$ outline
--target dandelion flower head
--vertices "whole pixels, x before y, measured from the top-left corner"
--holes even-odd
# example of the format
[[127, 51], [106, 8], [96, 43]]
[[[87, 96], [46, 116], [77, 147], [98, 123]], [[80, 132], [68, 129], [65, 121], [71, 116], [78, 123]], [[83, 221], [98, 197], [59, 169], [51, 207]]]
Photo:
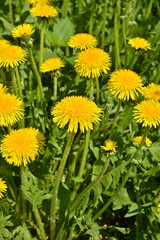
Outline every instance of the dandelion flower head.
[[32, 161], [34, 161], [36, 157], [39, 153], [43, 151], [45, 144], [45, 139], [42, 133], [41, 133], [36, 129], [31, 127], [29, 128], [24, 128], [12, 131], [11, 133], [5, 136], [0, 147], [0, 151], [5, 159], [9, 164], [14, 164], [15, 166], [19, 166], [23, 165], [25, 166]]
[[117, 143], [110, 140], [106, 140], [105, 142], [105, 146], [101, 146], [101, 148], [102, 148], [106, 151], [111, 151], [116, 149], [117, 145], [116, 146]]
[[138, 123], [142, 123], [142, 126], [147, 127], [147, 126], [156, 128], [160, 123], [160, 103], [157, 101], [150, 99], [152, 100], [145, 100], [135, 106], [134, 115], [135, 120], [136, 118]]
[[63, 60], [59, 58], [52, 58], [47, 60], [43, 63], [42, 64], [40, 68], [40, 71], [43, 72], [43, 73], [52, 71], [60, 69], [60, 68], [65, 66], [65, 64]]
[[4, 46], [9, 45], [9, 41], [7, 40], [0, 40], [0, 48], [2, 48]]
[[4, 194], [7, 190], [7, 186], [5, 181], [4, 180], [3, 181], [1, 177], [0, 180], [0, 197], [1, 199], [4, 195]]
[[93, 129], [93, 123], [99, 123], [102, 112], [102, 110], [93, 102], [85, 97], [79, 96], [70, 96], [72, 97], [67, 97], [63, 99], [58, 103], [56, 105], [53, 109], [51, 113], [53, 116], [53, 122], [57, 122], [57, 125], [61, 127], [60, 128], [64, 127], [68, 122], [69, 124], [68, 131], [71, 132], [77, 132], [79, 126], [81, 132], [84, 132], [85, 128], [88, 132], [88, 129]]
[[81, 76], [90, 78], [91, 77], [98, 77], [103, 73], [107, 73], [108, 70], [110, 70], [111, 63], [111, 59], [108, 53], [104, 52], [102, 49], [96, 48], [88, 48], [90, 49], [86, 49], [86, 50], [79, 53], [76, 60], [74, 61], [76, 62], [75, 67], [76, 72], [80, 74]]
[[0, 96], [5, 93], [7, 92], [7, 88], [4, 86], [2, 86], [4, 85], [0, 83]]
[[58, 12], [54, 7], [47, 4], [41, 5], [43, 4], [36, 4], [32, 9], [31, 7], [30, 14], [33, 16], [38, 17], [42, 17], [43, 19], [43, 17], [47, 18], [52, 17], [56, 17], [58, 16]]
[[110, 78], [108, 82], [108, 87], [112, 94], [118, 97], [119, 99], [124, 100], [130, 100], [130, 98], [133, 100], [135, 100], [138, 95], [138, 92], [141, 92], [143, 84], [142, 85], [142, 81], [139, 75], [136, 73], [130, 70], [124, 69], [125, 70], [120, 69], [112, 73]]
[[19, 99], [14, 95], [8, 93], [4, 93], [4, 91], [7, 89], [3, 88], [5, 89], [0, 90], [0, 125], [3, 126], [13, 125], [14, 124], [22, 118], [24, 114], [24, 110], [23, 108], [22, 101]]
[[128, 42], [131, 46], [137, 50], [140, 49], [145, 49], [143, 50], [151, 49], [151, 45], [150, 44], [146, 39], [137, 37], [135, 38], [133, 38], [128, 41]]
[[157, 206], [157, 210], [159, 213], [159, 217], [160, 215], [160, 201]]
[[80, 33], [78, 34], [77, 34], [71, 37], [69, 41], [68, 46], [69, 46], [76, 49], [84, 50], [88, 48], [91, 48], [96, 47], [97, 43], [97, 41], [92, 35], [85, 33]]
[[[135, 145], [139, 145], [140, 144], [142, 140], [142, 136], [138, 136], [134, 138], [133, 144]], [[146, 143], [147, 148], [148, 147], [151, 146], [152, 142], [147, 136], [145, 141]]]
[[160, 100], [160, 85], [157, 85], [153, 83], [150, 83], [147, 87], [143, 87], [142, 95], [147, 99], [149, 99]]
[[21, 25], [19, 25], [12, 30], [12, 36], [16, 38], [17, 36], [17, 38], [21, 38], [24, 34], [26, 34], [30, 36], [35, 32], [35, 28], [34, 30], [33, 25], [25, 23]]
[[12, 68], [16, 66], [18, 66], [22, 63], [26, 61], [27, 55], [26, 53], [21, 47], [17, 46], [9, 45], [8, 45], [4, 46], [4, 47], [0, 49], [0, 67], [12, 67]]
[[34, 6], [37, 4], [50, 4], [51, 0], [28, 0], [29, 4], [32, 4]]

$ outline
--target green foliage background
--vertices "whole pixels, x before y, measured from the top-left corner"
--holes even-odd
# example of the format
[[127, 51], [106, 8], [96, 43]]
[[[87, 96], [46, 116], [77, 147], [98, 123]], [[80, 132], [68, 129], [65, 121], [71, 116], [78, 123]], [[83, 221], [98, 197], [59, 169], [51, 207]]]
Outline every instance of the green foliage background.
[[[137, 175], [132, 171], [127, 182], [102, 215], [94, 221], [94, 217], [117, 190], [129, 168], [128, 161], [137, 148], [133, 143], [133, 137], [143, 135], [144, 129], [131, 117], [134, 105], [142, 100], [142, 96], [135, 102], [123, 102], [113, 137], [118, 146], [116, 150], [111, 156], [111, 160], [106, 173], [83, 198], [78, 205], [71, 219], [67, 219], [71, 194], [75, 185], [80, 182], [79, 194], [93, 181], [100, 172], [106, 160], [105, 154], [100, 147], [108, 137], [117, 107], [118, 100], [107, 90], [107, 82], [112, 70], [130, 68], [135, 52], [127, 42], [132, 37], [143, 37], [151, 43], [151, 50], [140, 52], [132, 69], [142, 77], [144, 86], [152, 82], [159, 84], [160, 78], [160, 56], [159, 52], [160, 46], [160, 2], [156, 0], [118, 0], [108, 1], [106, 14], [104, 43], [102, 38], [105, 1], [77, 0], [73, 1], [69, 0], [60, 1], [56, 0], [51, 2], [59, 12], [59, 17], [48, 21], [45, 31], [43, 61], [52, 57], [59, 57], [65, 60], [66, 66], [61, 70], [61, 74], [58, 79], [58, 93], [57, 102], [67, 96], [78, 95], [89, 96], [89, 80], [80, 77], [78, 86], [75, 85], [76, 73], [74, 69], [74, 62], [77, 52], [68, 47], [69, 38], [79, 32], [90, 32], [98, 41], [98, 46], [108, 52], [112, 60], [112, 65], [110, 73], [99, 78], [100, 95], [99, 102], [96, 96], [96, 89], [94, 93], [94, 101], [105, 111], [101, 124], [95, 126], [91, 134], [85, 170], [82, 178], [78, 178], [77, 175], [82, 156], [85, 140], [85, 134], [78, 132], [71, 150], [60, 186], [58, 197], [58, 231], [60, 232], [63, 226], [68, 235], [58, 239], [89, 239], [95, 240], [102, 239], [117, 240], [126, 239], [147, 240], [160, 239], [159, 224], [160, 218], [157, 206], [159, 199], [160, 167], [159, 159], [160, 149], [159, 128], [150, 130], [149, 137], [153, 143], [148, 149], [145, 145], [134, 160], [137, 168]], [[37, 104], [37, 94], [36, 81], [29, 59], [19, 67], [25, 108], [25, 127], [36, 127], [46, 135], [46, 149], [33, 163], [29, 164], [27, 172], [29, 183], [29, 190], [21, 186], [19, 168], [7, 164], [0, 155], [0, 175], [7, 182], [8, 190], [4, 197], [0, 201], [0, 239], [13, 239], [18, 240], [41, 239], [41, 234], [34, 217], [33, 213], [37, 207], [41, 216], [48, 239], [49, 239], [50, 205], [56, 172], [67, 142], [68, 136], [67, 127], [60, 129], [52, 121], [51, 110], [55, 104], [53, 97], [53, 81], [50, 74], [42, 74], [42, 81], [45, 100], [42, 104]], [[41, 22], [29, 14], [30, 7], [27, 0], [12, 0], [14, 22], [12, 22], [9, 7], [10, 0], [0, 2], [0, 33], [1, 39], [8, 39], [12, 44], [21, 45], [20, 39], [13, 39], [11, 32], [14, 27], [25, 22], [33, 24], [36, 30], [33, 36], [33, 52], [38, 66], [40, 54], [39, 45]], [[27, 222], [23, 222], [21, 210], [21, 190], [28, 201], [28, 217]], [[5, 70], [9, 91], [13, 93], [10, 71]], [[1, 140], [7, 132], [6, 127], [1, 127], [0, 136]], [[76, 162], [74, 172], [70, 170], [72, 161]], [[73, 237], [69, 238], [69, 233], [74, 228]], [[138, 184], [134, 185], [133, 180], [136, 176]], [[119, 32], [117, 40], [115, 29]], [[13, 127], [18, 130], [18, 123]], [[139, 201], [137, 203], [136, 194], [138, 194]], [[118, 19], [115, 24], [115, 15]], [[0, 82], [4, 83], [1, 77]]]

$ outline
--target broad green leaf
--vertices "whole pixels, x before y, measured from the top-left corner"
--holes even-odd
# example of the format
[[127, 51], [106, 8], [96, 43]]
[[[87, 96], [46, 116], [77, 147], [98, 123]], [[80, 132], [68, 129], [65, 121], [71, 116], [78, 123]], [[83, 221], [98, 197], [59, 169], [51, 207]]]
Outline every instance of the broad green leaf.
[[14, 27], [14, 25], [9, 22], [4, 18], [0, 16], [0, 20], [3, 24], [5, 29], [5, 34], [7, 34], [11, 32]]
[[116, 198], [113, 202], [113, 210], [117, 210], [122, 208], [124, 206], [128, 205], [132, 203], [132, 201], [131, 201], [127, 191], [126, 188], [123, 188], [120, 192]]
[[132, 203], [128, 208], [128, 212], [126, 213], [124, 217], [126, 218], [134, 216], [138, 214], [139, 212], [138, 206], [137, 203]]
[[51, 44], [55, 46], [64, 47], [68, 45], [68, 42], [71, 36], [73, 36], [75, 31], [74, 28], [74, 26], [70, 19], [68, 17], [64, 17], [66, 18], [59, 19], [57, 23], [55, 24], [53, 28], [52, 37], [50, 32], [49, 35], [51, 40]]
[[156, 159], [158, 162], [160, 159], [160, 142], [156, 142], [154, 143], [148, 148], [151, 153]]

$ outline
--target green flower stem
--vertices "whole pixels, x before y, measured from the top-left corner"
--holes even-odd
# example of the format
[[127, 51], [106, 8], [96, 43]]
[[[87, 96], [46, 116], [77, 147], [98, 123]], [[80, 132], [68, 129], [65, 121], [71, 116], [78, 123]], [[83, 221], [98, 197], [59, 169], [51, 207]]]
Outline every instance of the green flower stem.
[[150, 0], [149, 4], [147, 9], [145, 18], [147, 19], [149, 16], [151, 12], [152, 7], [154, 0]]
[[90, 79], [90, 88], [89, 97], [92, 102], [93, 99], [93, 94], [94, 84], [94, 80], [92, 76]]
[[75, 78], [75, 86], [78, 86], [79, 82], [80, 74], [78, 72]]
[[83, 7], [83, 0], [79, 0], [78, 3], [78, 14], [81, 15]]
[[[23, 101], [23, 97], [22, 92], [20, 79], [19, 72], [17, 67], [15, 67], [14, 71], [15, 69], [15, 72], [17, 81], [18, 87], [19, 96], [22, 101]], [[22, 128], [26, 127], [25, 126], [25, 121], [24, 117], [20, 120], [19, 125], [19, 127]]]
[[7, 83], [6, 76], [2, 68], [0, 68], [0, 75], [3, 81], [3, 83], [6, 87], [8, 84]]
[[43, 224], [39, 213], [38, 208], [35, 208], [34, 213], [38, 226], [41, 233], [41, 238], [42, 240], [46, 240], [47, 238], [45, 233]]
[[71, 240], [74, 239], [75, 236], [74, 231], [76, 224], [75, 223], [71, 226], [70, 230], [69, 235], [67, 239], [67, 240]]
[[[64, 233], [65, 232], [66, 232], [68, 221], [69, 223], [69, 215], [66, 219], [65, 217], [65, 220], [62, 225], [61, 229], [59, 233], [56, 240], [60, 240], [64, 238], [62, 237], [61, 239], [61, 237]], [[131, 161], [130, 158], [129, 160], [124, 163], [126, 164], [122, 163], [117, 167], [119, 167], [123, 166], [124, 167], [128, 165]], [[113, 170], [111, 170], [106, 173], [106, 177], [107, 177], [111, 174]], [[71, 229], [74, 223], [73, 223], [70, 229]], [[58, 237], [59, 235], [60, 237], [59, 239]]]
[[57, 76], [54, 76], [54, 101], [58, 100], [57, 99]]
[[115, 12], [114, 23], [114, 29], [115, 45], [115, 69], [117, 69], [121, 68], [120, 56], [119, 47], [119, 29], [120, 13], [120, 0], [117, 0], [117, 4]]
[[68, 0], [63, 0], [63, 17], [66, 17], [68, 12], [67, 13]]
[[60, 163], [60, 165], [57, 172], [55, 181], [53, 191], [53, 197], [51, 201], [50, 214], [51, 221], [50, 224], [50, 240], [55, 240], [56, 236], [56, 215], [57, 199], [59, 187], [61, 179], [64, 169], [66, 163], [71, 147], [75, 134], [74, 132], [71, 132], [70, 136], [68, 140], [68, 142], [65, 149], [62, 159]]
[[100, 95], [99, 90], [99, 81], [98, 77], [95, 78], [96, 88], [96, 103], [99, 104], [99, 99]]
[[[15, 67], [14, 71], [15, 69], [15, 72], [17, 81], [18, 87], [19, 96], [22, 101], [23, 101], [23, 97], [22, 92], [21, 85], [19, 72], [17, 67]], [[23, 117], [20, 122], [20, 127], [24, 128], [25, 126], [25, 124], [24, 117]]]
[[103, 215], [102, 214], [109, 206], [117, 196], [121, 190], [124, 186], [128, 179], [132, 170], [132, 166], [131, 165], [125, 176], [122, 182], [118, 188], [112, 196], [107, 202], [102, 209], [100, 209], [98, 213], [94, 215], [96, 216], [93, 217], [93, 221], [98, 220], [96, 219], [100, 217], [99, 216]]
[[45, 24], [45, 21], [43, 21], [42, 24], [42, 26], [40, 38], [40, 55], [39, 68], [39, 70], [43, 61], [43, 53], [44, 39]]
[[75, 157], [74, 158], [72, 162], [69, 167], [69, 178], [70, 180], [75, 172], [76, 165], [82, 151], [84, 147], [84, 144], [82, 144], [78, 150]]
[[[104, 208], [100, 209], [98, 213], [93, 217], [93, 221], [97, 220], [98, 217], [104, 213], [111, 203], [112, 203], [119, 193], [124, 186], [128, 179], [132, 170], [134, 169], [134, 164], [133, 166], [131, 165], [126, 174], [124, 178], [123, 179], [122, 183], [120, 184], [118, 188], [112, 196], [103, 207]], [[137, 154], [141, 149], [145, 141], [147, 134], [149, 130], [149, 128], [148, 126], [145, 130], [142, 140], [137, 150], [130, 158], [128, 161], [128, 164], [131, 163], [134, 158], [136, 158]]]
[[19, 68], [15, 67], [15, 72], [18, 86], [19, 94], [21, 100], [23, 100], [23, 98], [22, 91], [20, 78], [18, 69]]
[[[158, 72], [158, 74], [156, 76], [155, 80], [153, 82], [156, 84], [158, 84], [160, 79], [160, 72]], [[159, 70], [160, 65], [160, 63], [158, 68]]]
[[[88, 149], [90, 137], [90, 134], [91, 130], [89, 129], [86, 134], [86, 136], [84, 148], [81, 161], [80, 168], [78, 174], [78, 178], [82, 178], [83, 175], [86, 162], [87, 155], [88, 153]], [[72, 203], [75, 198], [77, 192], [80, 186], [81, 185], [77, 183], [71, 195], [71, 201]]]
[[102, 37], [101, 48], [104, 49], [105, 34], [105, 29], [107, 14], [107, 8], [108, 0], [105, 0], [105, 1], [104, 5], [105, 3], [104, 8], [103, 17], [102, 32]]
[[118, 120], [120, 108], [122, 104], [122, 102], [123, 101], [119, 100], [117, 108], [114, 119], [112, 125], [109, 136], [110, 141], [112, 139], [115, 128], [116, 125]]
[[123, 35], [123, 40], [125, 48], [125, 66], [127, 66], [127, 48], [126, 35], [126, 19], [123, 19], [122, 29]]
[[89, 34], [92, 34], [93, 26], [93, 19], [95, 7], [95, 2], [96, 4], [95, 0], [92, 0], [91, 13], [89, 23]]
[[[133, 179], [134, 188], [135, 192], [136, 199], [138, 207], [139, 209], [140, 207], [140, 196], [138, 191], [137, 190], [138, 185], [137, 172], [137, 166], [135, 165], [133, 165], [133, 172], [135, 176]], [[139, 228], [140, 230], [142, 222], [141, 220], [141, 216], [138, 214], [137, 213], [136, 220], [137, 224], [136, 225], [136, 234], [137, 238], [139, 234]], [[139, 146], [138, 151], [140, 151], [146, 139], [149, 129], [149, 127], [146, 127], [145, 132], [144, 132], [142, 140]]]
[[[68, 8], [69, 0], [63, 0], [63, 4], [62, 15], [63, 17], [67, 17], [68, 13]], [[65, 51], [66, 57], [69, 57], [69, 48], [70, 47], [66, 46]]]
[[12, 0], [9, 0], [9, 6], [10, 20], [13, 25], [14, 25], [14, 21], [13, 12], [12, 4]]
[[124, 45], [125, 47], [127, 43], [126, 42], [126, 25], [125, 27], [126, 23], [125, 25], [125, 19], [123, 19], [123, 23], [122, 28], [123, 32], [122, 30], [123, 34], [123, 39]]
[[89, 193], [102, 177], [106, 171], [108, 167], [110, 160], [110, 156], [108, 156], [104, 165], [102, 169], [95, 179], [94, 180], [94, 181], [89, 184], [78, 196], [73, 203], [70, 211], [69, 217], [71, 218], [74, 214], [75, 211], [78, 206], [78, 205], [80, 202], [86, 195], [87, 194]]
[[7, 184], [11, 193], [12, 196], [15, 202], [16, 202], [17, 198], [17, 188], [14, 181], [13, 176], [8, 176], [7, 180]]
[[44, 97], [43, 89], [40, 75], [39, 74], [35, 61], [33, 55], [32, 51], [29, 45], [27, 46], [29, 55], [31, 61], [32, 67], [36, 77], [39, 89], [38, 94], [39, 92], [38, 99], [43, 99]]
[[[35, 218], [37, 222], [37, 224], [41, 233], [42, 240], [46, 240], [47, 239], [45, 233], [45, 232], [41, 218], [37, 207], [35, 207], [35, 210], [34, 208], [33, 212], [35, 216]], [[22, 165], [23, 166], [20, 166], [21, 183], [23, 187], [24, 186], [27, 189], [29, 189], [29, 184], [27, 174], [27, 167], [26, 167]], [[22, 201], [23, 215], [23, 219], [26, 220], [27, 216], [27, 202], [24, 194], [22, 192]]]
[[137, 60], [138, 56], [138, 53], [135, 49], [134, 54], [134, 56], [132, 57], [128, 66], [128, 69], [132, 70]]
[[66, 46], [65, 53], [66, 53], [66, 57], [69, 57], [70, 53], [69, 52], [69, 48], [70, 47]]
[[[22, 186], [29, 188], [28, 187], [27, 174], [26, 170], [28, 169], [26, 168], [22, 165], [21, 167], [20, 165], [20, 170], [21, 182]], [[27, 203], [25, 197], [25, 196], [22, 192], [22, 203], [23, 217], [24, 221], [26, 221], [27, 217]]]
[[[159, 46], [156, 51], [156, 54], [155, 51], [152, 57], [151, 57], [149, 62], [147, 62], [149, 63], [145, 65], [142, 70], [139, 74], [140, 76], [144, 75], [144, 73], [148, 71], [150, 67], [151, 63], [153, 63], [154, 60], [157, 56], [157, 52], [159, 52], [160, 48], [160, 46]], [[159, 70], [160, 65], [159, 63], [158, 68]], [[155, 81], [152, 82], [157, 83]]]
[[14, 71], [12, 67], [11, 69], [11, 77], [13, 86], [14, 92], [17, 97], [19, 97], [18, 91], [17, 84]]

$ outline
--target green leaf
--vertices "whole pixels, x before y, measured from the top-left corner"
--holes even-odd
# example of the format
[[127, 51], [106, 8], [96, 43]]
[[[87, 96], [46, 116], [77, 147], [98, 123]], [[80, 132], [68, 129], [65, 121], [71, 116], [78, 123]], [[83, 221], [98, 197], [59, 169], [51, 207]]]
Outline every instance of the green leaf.
[[84, 179], [79, 177], [72, 177], [72, 180], [76, 182], [80, 183], [84, 181]]
[[116, 198], [113, 202], [113, 210], [117, 210], [122, 208], [124, 206], [128, 205], [132, 203], [132, 201], [131, 201], [127, 191], [126, 188], [123, 188], [120, 192]]
[[160, 142], [156, 142], [154, 143], [148, 148], [151, 153], [156, 159], [158, 162], [160, 158], [159, 159], [160, 153]]
[[70, 19], [67, 17], [66, 17], [59, 20], [58, 21], [54, 26], [53, 28], [52, 37], [50, 32], [49, 35], [51, 38], [51, 44], [54, 45], [61, 47], [64, 47], [68, 45], [68, 42], [71, 36], [73, 36], [75, 32], [74, 26]]
[[23, 3], [23, 7], [21, 11], [21, 15], [22, 14], [29, 11], [30, 10], [30, 6], [28, 0], [25, 0]]
[[107, 191], [107, 190], [110, 186], [112, 182], [112, 178], [111, 173], [109, 175], [108, 173], [103, 176], [101, 181], [104, 186], [106, 191]]
[[5, 29], [5, 32], [3, 34], [5, 33], [6, 34], [10, 33], [14, 27], [14, 25], [7, 21], [5, 18], [1, 17], [0, 16], [0, 20], [3, 24]]
[[126, 113], [122, 115], [122, 119], [118, 125], [119, 125], [119, 128], [123, 128], [124, 129], [129, 126], [130, 122], [131, 123], [133, 119], [132, 113], [133, 111], [133, 107], [131, 107], [126, 111], [128, 112], [124, 112]]
[[94, 147], [93, 142], [94, 141], [90, 140], [90, 148], [94, 155], [97, 160], [99, 157], [99, 148], [98, 147]]
[[48, 59], [58, 57], [50, 48], [43, 48], [43, 62]]
[[124, 217], [126, 218], [134, 216], [138, 214], [139, 212], [137, 203], [132, 203], [128, 208], [128, 212], [126, 213]]

